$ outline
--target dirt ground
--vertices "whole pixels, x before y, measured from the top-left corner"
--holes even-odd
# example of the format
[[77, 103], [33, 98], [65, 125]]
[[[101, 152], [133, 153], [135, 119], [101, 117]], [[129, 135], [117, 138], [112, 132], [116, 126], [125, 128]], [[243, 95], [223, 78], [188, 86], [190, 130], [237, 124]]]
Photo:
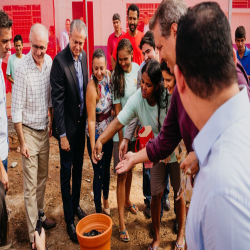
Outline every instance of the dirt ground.
[[[116, 176], [113, 172], [113, 165], [111, 165], [111, 177], [109, 202], [111, 210], [113, 223], [113, 229], [111, 241], [111, 249], [131, 250], [138, 249], [147, 249], [147, 247], [152, 240], [151, 219], [146, 219], [143, 213], [144, 207], [142, 188], [142, 165], [137, 165], [133, 172], [133, 178], [131, 192], [131, 201], [138, 205], [140, 212], [136, 215], [132, 214], [128, 211], [125, 211], [125, 216], [126, 226], [131, 238], [130, 242], [126, 243], [120, 241], [119, 238], [118, 214], [116, 198]], [[13, 243], [13, 249], [30, 249], [23, 197], [23, 177], [21, 160], [21, 156], [17, 149], [19, 144], [10, 118], [9, 120], [9, 136], [10, 148], [8, 160], [8, 172], [10, 184], [10, 188], [6, 197], [7, 204], [10, 211], [9, 219], [10, 223], [9, 230], [9, 236]], [[45, 211], [46, 215], [57, 222], [56, 228], [46, 231], [46, 244], [50, 250], [61, 249], [73, 250], [80, 249], [79, 245], [72, 242], [69, 238], [66, 231], [66, 225], [64, 221], [63, 211], [60, 187], [60, 166], [58, 145], [55, 139], [51, 137], [50, 142], [49, 173], [49, 177], [47, 183], [45, 197], [46, 206]], [[92, 186], [93, 174], [93, 169], [85, 146], [80, 204], [82, 208], [87, 214], [91, 214], [95, 212], [93, 197], [93, 190]], [[167, 212], [165, 211], [162, 219], [161, 228], [161, 247], [166, 250], [174, 249], [174, 243], [176, 239], [176, 235], [173, 231], [173, 226], [175, 215], [173, 209], [173, 191], [171, 188], [170, 195], [171, 210]], [[9, 166], [14, 162], [18, 163], [14, 169]], [[9, 116], [8, 104], [7, 100], [7, 110]], [[76, 218], [75, 223], [79, 220]]]

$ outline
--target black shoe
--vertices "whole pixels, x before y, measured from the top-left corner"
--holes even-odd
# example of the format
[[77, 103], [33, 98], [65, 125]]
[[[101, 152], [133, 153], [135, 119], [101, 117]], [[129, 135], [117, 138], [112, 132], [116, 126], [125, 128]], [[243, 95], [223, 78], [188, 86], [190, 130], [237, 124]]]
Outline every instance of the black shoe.
[[178, 223], [176, 218], [174, 221], [173, 231], [174, 229], [175, 234], [179, 233], [178, 232]]
[[67, 225], [67, 232], [70, 238], [73, 242], [78, 243], [77, 235], [76, 233], [76, 229], [74, 224], [71, 224]]
[[163, 205], [165, 210], [168, 211], [170, 210], [170, 202], [168, 196], [167, 198], [163, 200]]
[[74, 216], [75, 214], [78, 218], [80, 220], [88, 215], [82, 210], [80, 206], [78, 206], [74, 211]]

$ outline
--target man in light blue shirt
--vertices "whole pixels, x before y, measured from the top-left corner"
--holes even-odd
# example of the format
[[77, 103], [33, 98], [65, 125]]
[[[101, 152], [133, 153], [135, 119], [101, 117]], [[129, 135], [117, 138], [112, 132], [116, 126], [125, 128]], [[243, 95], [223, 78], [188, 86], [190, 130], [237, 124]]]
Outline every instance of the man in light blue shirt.
[[187, 14], [182, 17], [178, 25], [176, 47], [176, 65], [174, 70], [178, 89], [183, 106], [199, 131], [193, 142], [193, 147], [199, 161], [200, 169], [196, 178], [190, 207], [186, 223], [186, 237], [188, 249], [196, 250], [209, 249], [248, 249], [250, 240], [250, 170], [249, 166], [250, 158], [250, 135], [248, 131], [250, 119], [250, 106], [246, 86], [239, 89], [233, 57], [230, 26], [225, 15], [217, 3], [200, 3], [188, 10]]
[[6, 191], [8, 190], [9, 186], [7, 172], [7, 168], [8, 146], [8, 134], [6, 106], [6, 96], [5, 83], [3, 74], [1, 66], [2, 62], [2, 58], [3, 60], [7, 55], [7, 54], [10, 49], [10, 44], [12, 37], [12, 20], [10, 20], [8, 16], [4, 11], [0, 10], [0, 180], [3, 184]]

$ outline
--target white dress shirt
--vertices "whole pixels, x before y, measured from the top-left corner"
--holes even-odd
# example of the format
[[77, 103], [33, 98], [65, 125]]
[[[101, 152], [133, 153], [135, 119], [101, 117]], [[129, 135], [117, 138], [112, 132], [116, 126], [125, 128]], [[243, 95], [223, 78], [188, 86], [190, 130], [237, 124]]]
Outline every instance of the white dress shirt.
[[64, 29], [61, 34], [61, 40], [60, 38], [61, 46], [61, 50], [62, 50], [67, 46], [69, 42], [69, 38], [68, 31], [65, 29]]
[[11, 109], [12, 119], [15, 124], [21, 122], [25, 125], [38, 130], [45, 129], [47, 125], [48, 121], [48, 108], [52, 106], [51, 97], [50, 74], [52, 63], [52, 58], [45, 53], [44, 62], [42, 67], [42, 71], [37, 67], [31, 54], [30, 51], [20, 63], [17, 68], [15, 72], [15, 84], [13, 84], [12, 95], [12, 105]]
[[8, 131], [6, 107], [6, 96], [5, 83], [1, 65], [2, 64], [2, 60], [0, 58], [0, 157], [2, 161], [6, 159], [8, 155]]
[[250, 135], [249, 131], [250, 121], [250, 106], [246, 88], [245, 86], [240, 92], [217, 109], [198, 134], [194, 140], [193, 147], [200, 163], [200, 170], [196, 178], [193, 193], [186, 223], [186, 236], [188, 249], [194, 250], [213, 249], [225, 249], [229, 250], [244, 249], [250, 249], [249, 243], [250, 241]]

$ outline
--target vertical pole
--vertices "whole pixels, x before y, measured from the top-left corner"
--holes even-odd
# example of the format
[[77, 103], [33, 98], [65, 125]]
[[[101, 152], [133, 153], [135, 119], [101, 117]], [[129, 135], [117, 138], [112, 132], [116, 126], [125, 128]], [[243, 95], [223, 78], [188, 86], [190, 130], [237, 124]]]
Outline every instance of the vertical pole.
[[232, 9], [232, 0], [228, 0], [229, 2], [228, 1], [229, 6], [228, 11], [228, 20], [231, 28], [231, 23]]
[[[89, 38], [87, 38], [87, 58], [88, 72], [89, 70], [88, 74], [90, 75], [89, 59]], [[87, 4], [87, 0], [85, 0], [85, 6], [86, 20], [86, 24], [88, 33], [89, 33], [88, 20], [88, 15]]]
[[58, 53], [57, 48], [57, 41], [55, 23], [55, 7], [54, 0], [52, 0], [53, 2], [53, 17], [54, 23], [53, 21], [54, 29], [54, 35], [55, 39], [54, 37], [56, 46], [55, 51], [56, 51], [55, 55]]

